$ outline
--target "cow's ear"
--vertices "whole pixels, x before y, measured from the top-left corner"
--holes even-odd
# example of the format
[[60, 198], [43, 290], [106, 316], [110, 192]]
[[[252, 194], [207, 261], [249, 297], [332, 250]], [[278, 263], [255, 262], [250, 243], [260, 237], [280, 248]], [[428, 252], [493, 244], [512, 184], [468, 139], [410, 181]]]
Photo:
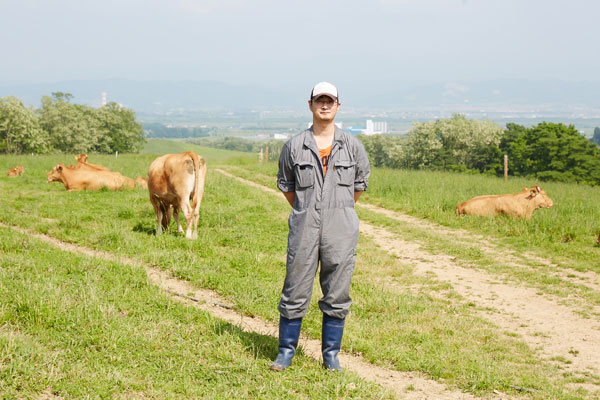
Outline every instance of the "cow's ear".
[[527, 192], [528, 190], [528, 188], [527, 187], [523, 187], [522, 190], [523, 192]]
[[59, 171], [59, 172], [63, 170], [61, 169], [63, 169], [61, 165], [57, 165], [57, 171]]
[[535, 197], [537, 194], [537, 192], [536, 191], [532, 189], [531, 191], [530, 189], [530, 195], [531, 197]]

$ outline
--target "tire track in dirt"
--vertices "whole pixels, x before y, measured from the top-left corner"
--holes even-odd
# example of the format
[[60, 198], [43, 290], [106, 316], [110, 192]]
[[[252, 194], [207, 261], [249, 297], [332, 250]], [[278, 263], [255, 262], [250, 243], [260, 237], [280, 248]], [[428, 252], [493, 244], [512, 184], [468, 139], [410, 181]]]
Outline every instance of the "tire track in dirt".
[[[246, 316], [234, 310], [227, 300], [214, 291], [198, 288], [188, 282], [174, 277], [167, 272], [148, 265], [138, 260], [65, 242], [50, 236], [32, 231], [19, 227], [0, 223], [0, 226], [12, 229], [43, 241], [65, 251], [82, 254], [88, 256], [121, 263], [136, 268], [143, 268], [152, 283], [169, 294], [175, 300], [210, 313], [214, 317], [227, 321], [245, 331], [278, 338], [278, 325], [263, 320], [257, 317]], [[416, 372], [400, 372], [376, 366], [365, 361], [362, 357], [344, 352], [340, 352], [338, 356], [343, 366], [362, 378], [376, 383], [391, 391], [398, 398], [412, 400], [423, 399], [456, 400], [472, 400], [477, 398], [470, 394], [451, 389], [445, 385], [426, 378], [423, 374]], [[321, 344], [319, 340], [311, 339], [303, 335], [300, 341], [300, 345], [304, 354], [320, 362], [321, 356]]]
[[[519, 285], [510, 285], [499, 282], [496, 277], [480, 270], [463, 267], [454, 262], [454, 257], [446, 255], [435, 255], [423, 250], [418, 243], [405, 241], [387, 230], [361, 221], [360, 226], [361, 233], [370, 236], [379, 247], [414, 267], [417, 274], [433, 273], [441, 281], [450, 283], [456, 292], [462, 295], [466, 300], [493, 311], [482, 316], [504, 330], [516, 333], [533, 349], [538, 349], [541, 356], [549, 360], [558, 357], [568, 360], [569, 364], [560, 364], [563, 368], [576, 372], [587, 371], [598, 375], [600, 363], [600, 321], [592, 319], [585, 319], [577, 315], [569, 307], [559, 304], [558, 300], [537, 294], [537, 290]], [[217, 169], [216, 171], [246, 184], [279, 195], [277, 191]], [[419, 219], [394, 213], [396, 217], [408, 221], [413, 225], [419, 224]], [[372, 210], [374, 206], [356, 204]], [[424, 221], [421, 226], [431, 224]], [[390, 211], [376, 207], [380, 210]]]
[[[505, 264], [524, 269], [533, 270], [534, 268], [529, 265], [525, 265], [521, 260], [526, 259], [532, 262], [548, 267], [552, 269], [551, 275], [563, 280], [585, 286], [596, 291], [600, 291], [600, 276], [592, 271], [583, 272], [559, 265], [549, 260], [533, 254], [525, 252], [516, 252], [500, 249], [493, 239], [461, 229], [448, 228], [442, 225], [390, 210], [374, 205], [362, 203], [356, 203], [359, 207], [385, 216], [403, 223], [414, 228], [431, 231], [442, 236], [450, 237], [454, 240], [466, 240], [471, 245], [476, 245], [478, 249], [497, 259], [501, 259]], [[580, 282], [573, 282], [574, 277], [580, 279]]]

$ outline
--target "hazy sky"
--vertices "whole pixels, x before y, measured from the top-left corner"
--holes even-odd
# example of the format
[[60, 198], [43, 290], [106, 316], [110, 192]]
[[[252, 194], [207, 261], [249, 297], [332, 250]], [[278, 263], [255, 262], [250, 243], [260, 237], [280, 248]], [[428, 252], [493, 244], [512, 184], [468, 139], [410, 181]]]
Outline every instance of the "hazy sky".
[[322, 79], [341, 85], [371, 84], [384, 87], [408, 82], [412, 83], [507, 78], [582, 80], [600, 80], [600, 2], [593, 0], [355, 0], [101, 0], [0, 0], [0, 84], [53, 82], [57, 80], [123, 78], [146, 80], [215, 80], [235, 84], [255, 84], [265, 86], [311, 86]]

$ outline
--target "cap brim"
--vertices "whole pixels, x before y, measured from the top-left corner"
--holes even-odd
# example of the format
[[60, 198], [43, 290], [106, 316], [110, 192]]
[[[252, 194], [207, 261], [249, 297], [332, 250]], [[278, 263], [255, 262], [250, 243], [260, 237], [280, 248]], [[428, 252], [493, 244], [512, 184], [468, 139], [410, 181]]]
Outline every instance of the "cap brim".
[[319, 93], [321, 94], [314, 95], [311, 100], [315, 100], [317, 98], [321, 96], [325, 96], [329, 97], [335, 101], [337, 101], [337, 97], [332, 94], [326, 93]]

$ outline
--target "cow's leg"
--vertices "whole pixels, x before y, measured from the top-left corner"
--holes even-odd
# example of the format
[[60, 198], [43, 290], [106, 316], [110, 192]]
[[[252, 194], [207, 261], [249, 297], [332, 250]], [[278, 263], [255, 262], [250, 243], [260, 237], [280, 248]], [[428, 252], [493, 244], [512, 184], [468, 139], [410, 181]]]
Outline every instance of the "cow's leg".
[[150, 195], [150, 200], [153, 207], [155, 211], [157, 222], [156, 234], [158, 235], [162, 234], [162, 227], [161, 223], [163, 219], [163, 214], [161, 206], [160, 201], [154, 197], [155, 196]]
[[185, 233], [185, 237], [188, 239], [193, 239], [192, 234], [192, 229], [193, 211], [191, 206], [187, 197], [182, 197], [179, 204], [182, 212], [183, 212], [185, 219], [186, 226]]
[[173, 210], [173, 214], [177, 224], [177, 228], [178, 232], [183, 233], [184, 231], [180, 221], [179, 212], [179, 206], [175, 207], [174, 205]]
[[169, 230], [169, 227], [171, 219], [171, 215], [172, 211], [171, 209], [171, 205], [167, 204], [169, 203], [162, 203], [163, 215], [162, 222], [162, 226], [165, 230]]

